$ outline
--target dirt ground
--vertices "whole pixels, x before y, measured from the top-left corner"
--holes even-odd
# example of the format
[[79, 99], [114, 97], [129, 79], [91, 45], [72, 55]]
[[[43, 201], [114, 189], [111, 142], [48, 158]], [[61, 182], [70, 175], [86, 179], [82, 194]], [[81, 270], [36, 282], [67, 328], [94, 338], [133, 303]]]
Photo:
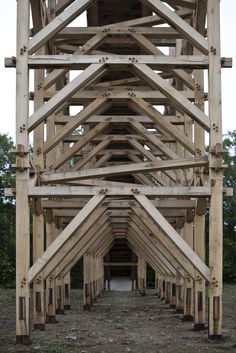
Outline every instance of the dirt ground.
[[150, 290], [145, 298], [136, 293], [114, 292], [105, 293], [97, 302], [94, 308], [90, 311], [83, 311], [82, 304], [82, 293], [78, 290], [72, 290], [72, 310], [68, 311], [63, 315], [58, 316], [58, 324], [47, 325], [45, 332], [31, 330], [32, 345], [26, 347], [15, 344], [14, 299], [14, 290], [0, 289], [0, 353], [30, 353], [114, 353], [131, 352], [138, 353], [191, 353], [202, 352], [212, 353], [227, 352], [236, 353], [236, 286], [225, 285], [224, 294], [224, 335], [222, 341], [212, 341], [207, 339], [207, 331], [198, 332], [192, 331], [192, 323], [182, 322], [181, 315], [175, 313], [169, 306], [155, 297]]

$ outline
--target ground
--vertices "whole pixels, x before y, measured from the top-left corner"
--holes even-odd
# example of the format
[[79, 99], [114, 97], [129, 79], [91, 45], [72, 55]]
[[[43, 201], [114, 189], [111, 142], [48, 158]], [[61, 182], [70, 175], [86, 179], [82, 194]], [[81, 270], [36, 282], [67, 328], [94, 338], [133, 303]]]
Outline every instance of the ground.
[[151, 290], [145, 298], [136, 293], [118, 292], [104, 293], [91, 311], [83, 311], [82, 304], [82, 293], [78, 290], [72, 290], [72, 304], [73, 310], [67, 311], [65, 315], [58, 316], [58, 323], [47, 325], [45, 332], [36, 331], [32, 330], [31, 334], [32, 344], [27, 347], [15, 345], [14, 298], [14, 289], [0, 289], [0, 353], [91, 353], [120, 353], [124, 352], [145, 353], [191, 353], [202, 352], [212, 353], [227, 352], [236, 353], [236, 286], [226, 284], [224, 292], [224, 335], [222, 341], [212, 341], [207, 339], [207, 331], [196, 332], [192, 330], [192, 323], [182, 322], [181, 315], [177, 314], [166, 304], [155, 297]]

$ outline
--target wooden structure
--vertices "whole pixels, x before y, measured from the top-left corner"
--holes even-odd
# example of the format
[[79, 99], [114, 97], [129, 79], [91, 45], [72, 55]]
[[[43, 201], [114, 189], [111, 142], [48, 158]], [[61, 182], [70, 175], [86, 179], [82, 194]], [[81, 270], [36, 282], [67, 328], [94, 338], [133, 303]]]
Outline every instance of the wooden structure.
[[[137, 268], [137, 285], [141, 293], [145, 294], [146, 263], [150, 264], [156, 272], [156, 293], [182, 314], [185, 320], [194, 320], [195, 329], [205, 328], [205, 282], [209, 283], [209, 337], [220, 337], [222, 333], [222, 196], [231, 193], [223, 187], [221, 100], [221, 67], [231, 67], [231, 58], [220, 58], [220, 39], [219, 0], [89, 0], [17, 0], [17, 57], [5, 59], [7, 68], [16, 66], [17, 82], [16, 113], [16, 248], [17, 252], [16, 305], [16, 336], [19, 343], [29, 344], [29, 307], [30, 285], [33, 285], [34, 327], [43, 330], [46, 322], [53, 323], [57, 314], [70, 307], [70, 269], [84, 256], [84, 306], [88, 309], [104, 287], [104, 267], [128, 265]], [[117, 242], [130, 247], [134, 255], [133, 259], [121, 264], [104, 257]], [[209, 267], [205, 263], [205, 213], [209, 206]], [[33, 264], [30, 263], [30, 208], [33, 216]], [[205, 151], [205, 134], [210, 140], [209, 153]], [[29, 135], [33, 143], [33, 156], [29, 152]], [[204, 81], [204, 69], [209, 75]], [[87, 26], [83, 25], [86, 12]]]

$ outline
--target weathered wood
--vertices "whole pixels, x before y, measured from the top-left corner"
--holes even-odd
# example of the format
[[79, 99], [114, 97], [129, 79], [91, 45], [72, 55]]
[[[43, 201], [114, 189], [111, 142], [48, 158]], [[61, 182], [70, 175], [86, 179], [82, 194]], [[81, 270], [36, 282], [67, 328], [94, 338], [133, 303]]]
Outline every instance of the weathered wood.
[[156, 208], [155, 208], [145, 195], [138, 195], [136, 194], [134, 195], [137, 200], [158, 225], [160, 226], [162, 230], [172, 241], [198, 271], [209, 281], [210, 275], [210, 270], [203, 262], [194, 252], [183, 240], [170, 224], [169, 224]]
[[162, 92], [162, 93], [166, 95], [175, 106], [185, 112], [199, 123], [205, 130], [209, 132], [210, 127], [209, 118], [201, 111], [197, 107], [193, 105], [174, 88], [157, 74], [154, 73], [147, 65], [143, 64], [133, 64], [138, 75], [141, 77], [153, 86], [159, 88]]
[[47, 249], [39, 259], [35, 263], [29, 270], [29, 283], [40, 273], [50, 260], [57, 252], [63, 245], [67, 240], [78, 228], [84, 221], [94, 209], [98, 205], [99, 205], [104, 198], [104, 193], [99, 195], [95, 195], [86, 205], [63, 231]]
[[[190, 43], [200, 49], [203, 53], [208, 54], [208, 44], [206, 39], [198, 32], [185, 21], [179, 17], [176, 13], [172, 11], [164, 4], [159, 0], [148, 0], [147, 5], [157, 14], [161, 17], [166, 20], [166, 22], [178, 30], [183, 36], [185, 38], [190, 41]], [[144, 0], [141, 1], [144, 2]]]
[[223, 256], [222, 258], [223, 241], [222, 237], [223, 233], [223, 219], [222, 210], [223, 201], [222, 197], [223, 179], [223, 174], [221, 166], [222, 162], [222, 153], [215, 153], [217, 144], [222, 148], [222, 120], [221, 85], [220, 50], [220, 4], [219, 0], [209, 0], [207, 5], [208, 37], [210, 51], [209, 56], [210, 60], [209, 73], [209, 113], [211, 125], [210, 152], [210, 178], [212, 193], [210, 202], [209, 229], [209, 265], [211, 269], [209, 293], [209, 314], [208, 333], [209, 337], [220, 337], [222, 334], [222, 271]]
[[29, 242], [30, 236], [29, 213], [28, 187], [29, 173], [27, 166], [29, 166], [29, 154], [28, 156], [29, 146], [28, 135], [26, 130], [28, 115], [28, 91], [29, 87], [28, 76], [27, 53], [28, 49], [29, 23], [29, 4], [28, 0], [19, 0], [17, 3], [17, 49], [16, 80], [16, 145], [22, 145], [25, 153], [16, 156], [16, 163], [19, 167], [16, 171], [16, 261], [17, 265], [16, 272], [16, 343], [30, 344], [29, 333], [29, 297], [30, 295], [28, 281], [28, 273], [30, 257], [30, 246]]
[[[48, 183], [65, 182], [65, 181], [85, 179], [89, 178], [119, 175], [123, 175], [131, 173], [137, 173], [141, 171], [148, 171], [176, 169], [207, 166], [208, 162], [206, 158], [197, 157], [199, 158], [193, 158], [182, 160], [173, 160], [152, 162], [136, 163], [134, 164], [122, 165], [115, 167], [107, 167], [91, 169], [87, 169], [79, 171], [68, 172], [52, 174], [45, 176], [41, 178], [41, 182], [45, 184]], [[64, 157], [60, 162], [58, 161], [55, 166], [56, 168], [64, 163], [66, 160]], [[99, 124], [104, 124], [103, 122]]]
[[91, 5], [95, 0], [76, 0], [74, 3], [60, 14], [46, 26], [42, 29], [36, 34], [34, 36], [30, 41], [29, 46], [29, 54], [33, 54], [36, 51], [50, 39], [63, 28], [71, 22]]
[[103, 64], [96, 64], [90, 66], [79, 75], [62, 89], [53, 97], [45, 104], [29, 117], [28, 130], [30, 132], [41, 123], [61, 105], [71, 96], [77, 91], [83, 87], [103, 70], [104, 66]]

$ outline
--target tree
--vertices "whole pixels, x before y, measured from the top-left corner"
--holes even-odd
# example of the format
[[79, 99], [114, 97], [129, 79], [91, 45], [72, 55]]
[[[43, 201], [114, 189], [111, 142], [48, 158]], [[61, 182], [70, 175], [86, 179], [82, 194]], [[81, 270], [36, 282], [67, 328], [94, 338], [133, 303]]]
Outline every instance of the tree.
[[232, 132], [228, 132], [224, 139], [224, 147], [227, 151], [225, 157], [225, 161], [228, 166], [224, 174], [224, 186], [227, 187], [233, 188], [233, 197], [226, 197], [223, 204], [224, 220], [223, 230], [224, 258], [223, 256], [224, 264], [224, 281], [236, 281], [236, 129]]
[[1, 267], [0, 276], [0, 285], [11, 285], [14, 283], [15, 275], [15, 205], [14, 200], [10, 199], [4, 197], [4, 188], [11, 187], [15, 187], [15, 173], [11, 169], [11, 165], [14, 161], [14, 155], [10, 154], [10, 150], [14, 147], [12, 139], [8, 135], [4, 134], [0, 136], [0, 226], [0, 269]]

